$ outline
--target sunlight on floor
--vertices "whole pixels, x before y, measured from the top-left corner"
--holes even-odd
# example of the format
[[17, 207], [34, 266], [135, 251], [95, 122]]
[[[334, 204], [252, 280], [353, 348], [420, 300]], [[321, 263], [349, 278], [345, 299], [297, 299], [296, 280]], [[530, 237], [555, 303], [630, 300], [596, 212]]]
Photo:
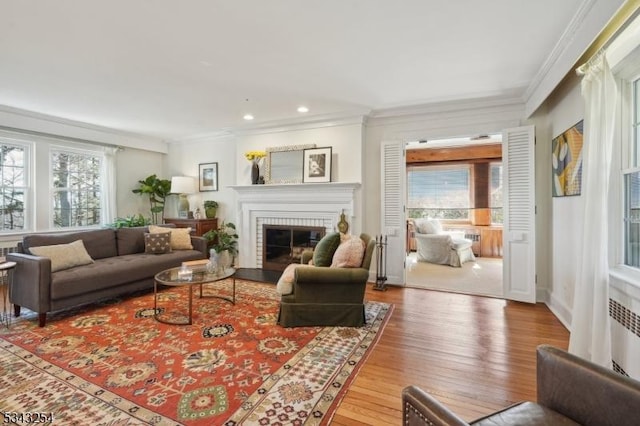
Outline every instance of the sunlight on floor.
[[467, 262], [459, 268], [418, 261], [416, 253], [412, 253], [406, 258], [407, 286], [437, 290], [497, 297], [503, 297], [502, 274], [502, 258], [477, 257], [475, 262]]

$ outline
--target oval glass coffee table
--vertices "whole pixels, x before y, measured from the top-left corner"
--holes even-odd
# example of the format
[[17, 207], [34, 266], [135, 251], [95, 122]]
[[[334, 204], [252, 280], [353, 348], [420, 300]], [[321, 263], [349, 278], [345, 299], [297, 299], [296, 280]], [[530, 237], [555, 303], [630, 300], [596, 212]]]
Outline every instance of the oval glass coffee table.
[[[193, 287], [198, 284], [200, 288], [199, 295], [200, 298], [216, 298], [228, 301], [235, 305], [235, 274], [236, 270], [233, 268], [227, 268], [223, 271], [216, 273], [208, 273], [203, 269], [198, 269], [192, 270], [190, 275], [184, 275], [182, 266], [165, 270], [155, 275], [154, 284], [154, 318], [161, 323], [176, 325], [192, 325]], [[178, 287], [189, 286], [188, 307], [187, 321], [174, 321], [166, 318], [162, 318], [162, 314], [158, 312], [158, 284], [167, 286]], [[221, 281], [229, 278], [233, 279], [233, 287], [231, 296], [213, 295], [203, 295], [203, 285]]]

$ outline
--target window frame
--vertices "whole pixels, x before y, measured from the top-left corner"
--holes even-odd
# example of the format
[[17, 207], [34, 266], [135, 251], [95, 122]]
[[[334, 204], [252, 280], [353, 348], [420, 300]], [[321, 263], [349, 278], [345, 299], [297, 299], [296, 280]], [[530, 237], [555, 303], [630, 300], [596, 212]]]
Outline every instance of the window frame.
[[[102, 228], [102, 216], [104, 209], [104, 167], [105, 156], [103, 151], [67, 145], [57, 144], [50, 144], [47, 156], [48, 164], [48, 221], [48, 227], [52, 230], [63, 232], [70, 231]], [[57, 191], [54, 185], [53, 166], [53, 154], [60, 153], [98, 157], [100, 161], [100, 205], [101, 219], [98, 224], [82, 226], [56, 227], [55, 223], [55, 217], [54, 198]]]
[[[435, 164], [413, 165], [406, 170], [407, 177], [407, 187], [406, 194], [407, 192], [406, 208], [407, 210], [412, 209], [417, 209], [414, 207], [409, 207], [409, 194], [410, 190], [409, 183], [409, 173], [414, 170], [424, 170], [431, 169], [429, 170], [439, 169], [443, 170], [466, 169], [467, 173], [467, 185], [468, 201], [469, 207], [466, 208], [468, 214], [466, 218], [454, 219], [441, 219], [441, 221], [448, 223], [455, 223], [464, 224], [471, 223], [471, 212], [473, 208], [472, 167], [470, 163], [458, 163], [456, 164]], [[459, 210], [465, 210], [463, 208]], [[451, 210], [456, 210], [452, 208]]]
[[24, 225], [22, 229], [18, 230], [5, 230], [0, 227], [0, 237], [20, 235], [29, 232], [33, 232], [34, 224], [35, 201], [33, 195], [33, 173], [35, 168], [33, 164], [33, 142], [25, 141], [0, 133], [0, 145], [10, 145], [19, 147], [24, 150], [23, 158], [24, 166]]

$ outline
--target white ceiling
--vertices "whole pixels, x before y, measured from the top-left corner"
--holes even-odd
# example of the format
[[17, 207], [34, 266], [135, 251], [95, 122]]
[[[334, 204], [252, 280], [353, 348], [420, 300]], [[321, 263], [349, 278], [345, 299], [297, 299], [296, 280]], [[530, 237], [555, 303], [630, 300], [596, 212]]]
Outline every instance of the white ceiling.
[[329, 116], [446, 101], [505, 95], [522, 96], [544, 64], [584, 0], [183, 0], [84, 0], [0, 0], [0, 105], [166, 139], [177, 139], [247, 126], [242, 117], [248, 112], [255, 116], [254, 124], [300, 119], [296, 107], [303, 104], [311, 109], [305, 116]]

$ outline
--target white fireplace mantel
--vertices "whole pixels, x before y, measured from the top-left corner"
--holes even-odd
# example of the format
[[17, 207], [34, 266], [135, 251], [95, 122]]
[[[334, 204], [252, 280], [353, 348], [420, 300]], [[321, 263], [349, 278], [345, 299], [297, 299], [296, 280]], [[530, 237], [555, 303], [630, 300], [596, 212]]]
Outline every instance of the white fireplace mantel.
[[337, 224], [340, 219], [340, 214], [344, 212], [351, 229], [354, 230], [360, 228], [355, 223], [354, 205], [361, 183], [351, 183], [334, 182], [330, 183], [296, 184], [274, 184], [231, 186], [238, 194], [237, 201], [239, 244], [239, 262], [241, 267], [258, 268], [262, 267], [262, 225], [269, 224], [316, 226], [324, 227], [329, 232], [337, 230]]

